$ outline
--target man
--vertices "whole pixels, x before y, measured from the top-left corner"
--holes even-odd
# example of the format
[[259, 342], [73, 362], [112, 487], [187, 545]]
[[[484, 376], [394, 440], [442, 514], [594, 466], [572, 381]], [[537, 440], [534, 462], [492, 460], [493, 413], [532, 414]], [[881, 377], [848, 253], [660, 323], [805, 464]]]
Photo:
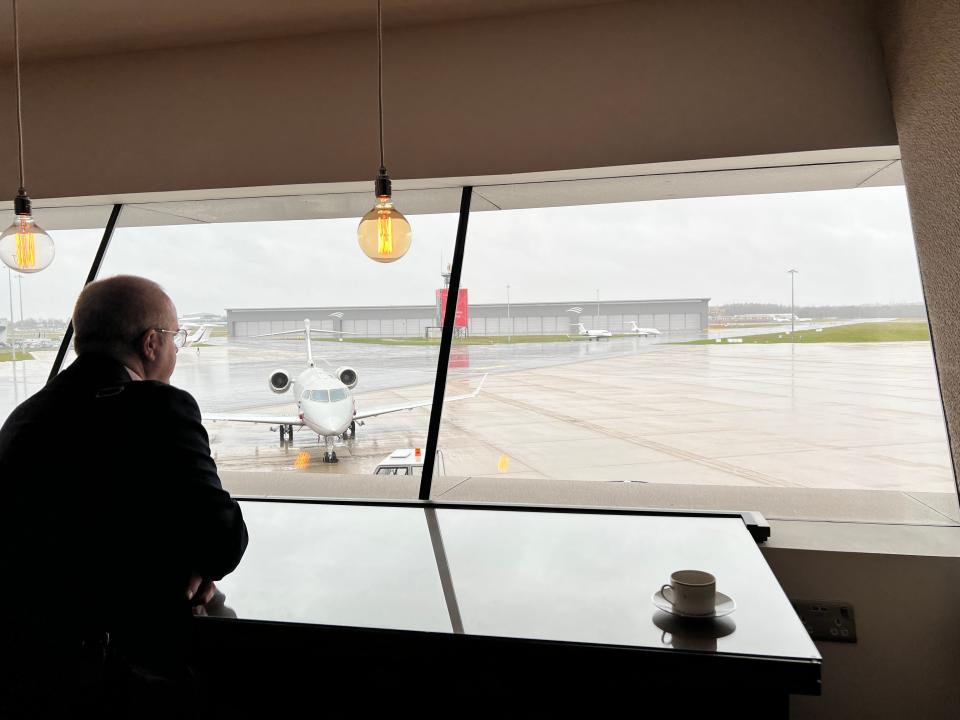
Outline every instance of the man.
[[215, 590], [213, 582], [236, 568], [247, 545], [247, 532], [238, 504], [222, 489], [196, 402], [191, 395], [168, 384], [176, 362], [179, 329], [174, 304], [155, 282], [132, 276], [118, 276], [87, 285], [76, 302], [73, 318], [77, 359], [38, 393], [17, 407], [0, 430], [0, 482], [5, 519], [0, 524], [0, 549], [5, 587], [3, 605], [4, 638], [16, 638], [3, 651], [18, 664], [21, 695], [33, 691], [50, 696], [52, 686], [69, 706], [102, 701], [101, 692], [111, 676], [120, 677], [125, 693], [161, 692], [151, 709], [161, 715], [163, 700], [184, 687], [192, 605], [210, 600]]

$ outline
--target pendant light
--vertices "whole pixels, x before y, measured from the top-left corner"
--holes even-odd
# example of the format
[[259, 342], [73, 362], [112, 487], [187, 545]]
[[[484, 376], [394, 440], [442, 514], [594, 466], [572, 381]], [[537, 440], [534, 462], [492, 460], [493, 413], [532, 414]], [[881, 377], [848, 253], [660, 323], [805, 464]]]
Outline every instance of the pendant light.
[[411, 242], [411, 231], [410, 224], [402, 214], [395, 209], [391, 196], [391, 182], [384, 164], [383, 133], [382, 50], [382, 17], [381, 0], [377, 1], [378, 63], [378, 99], [380, 166], [375, 182], [376, 206], [362, 217], [358, 230], [358, 242], [365, 255], [378, 262], [385, 263], [393, 262], [403, 257], [409, 249]]
[[52, 263], [55, 253], [53, 240], [47, 232], [37, 225], [31, 213], [31, 202], [25, 190], [24, 175], [23, 131], [22, 125], [20, 60], [17, 0], [12, 0], [13, 8], [16, 84], [17, 88], [18, 153], [19, 161], [19, 190], [14, 202], [15, 219], [13, 224], [0, 235], [0, 260], [9, 267], [24, 273], [34, 273], [43, 270]]

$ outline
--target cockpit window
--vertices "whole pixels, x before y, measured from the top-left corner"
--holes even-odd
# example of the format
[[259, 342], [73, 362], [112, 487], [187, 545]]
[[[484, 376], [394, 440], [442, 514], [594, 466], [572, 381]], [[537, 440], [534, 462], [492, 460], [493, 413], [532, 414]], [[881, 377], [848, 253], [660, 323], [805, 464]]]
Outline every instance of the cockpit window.
[[330, 402], [336, 402], [347, 399], [347, 393], [346, 389], [342, 388], [336, 388], [330, 390]]
[[329, 391], [325, 389], [315, 390], [310, 391], [310, 400], [316, 402], [323, 402], [325, 403], [330, 401], [329, 396]]

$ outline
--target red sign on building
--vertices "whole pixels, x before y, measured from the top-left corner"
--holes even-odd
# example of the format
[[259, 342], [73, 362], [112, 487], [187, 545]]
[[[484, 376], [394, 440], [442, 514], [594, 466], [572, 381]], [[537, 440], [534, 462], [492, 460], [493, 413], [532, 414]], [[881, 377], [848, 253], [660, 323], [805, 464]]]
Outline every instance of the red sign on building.
[[[454, 322], [454, 328], [467, 328], [469, 323], [468, 308], [468, 289], [460, 289], [458, 292]], [[448, 289], [436, 289], [437, 299], [440, 309], [440, 320], [443, 326], [446, 310], [448, 293]]]

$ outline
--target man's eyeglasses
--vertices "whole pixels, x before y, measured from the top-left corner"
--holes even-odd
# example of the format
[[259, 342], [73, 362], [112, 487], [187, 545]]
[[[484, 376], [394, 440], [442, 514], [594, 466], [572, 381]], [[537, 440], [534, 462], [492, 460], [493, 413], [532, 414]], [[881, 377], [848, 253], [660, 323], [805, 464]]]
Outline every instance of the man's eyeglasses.
[[183, 348], [187, 339], [187, 330], [183, 328], [176, 331], [164, 329], [158, 327], [153, 329], [161, 333], [166, 333], [174, 335], [173, 341], [176, 348]]

